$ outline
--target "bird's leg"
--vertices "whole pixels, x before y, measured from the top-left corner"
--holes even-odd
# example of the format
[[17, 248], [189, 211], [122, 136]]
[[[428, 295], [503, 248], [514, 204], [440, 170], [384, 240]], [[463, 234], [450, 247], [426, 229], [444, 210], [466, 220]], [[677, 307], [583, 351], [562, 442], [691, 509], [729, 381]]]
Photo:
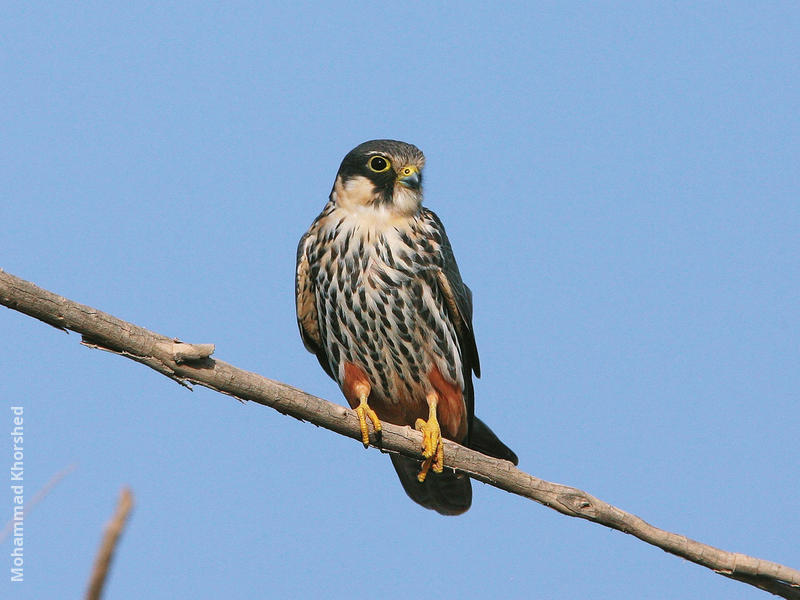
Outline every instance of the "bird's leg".
[[359, 400], [359, 405], [354, 409], [358, 415], [362, 438], [365, 449], [369, 447], [369, 438], [367, 422], [367, 417], [372, 422], [375, 433], [376, 440], [380, 439], [382, 431], [381, 423], [375, 411], [368, 405], [367, 400], [370, 392], [370, 388], [368, 384], [364, 383], [356, 386], [356, 390]]
[[363, 370], [352, 363], [346, 362], [344, 366], [344, 377], [342, 389], [350, 405], [357, 412], [363, 443], [366, 449], [369, 445], [367, 418], [372, 422], [376, 437], [376, 441], [380, 440], [382, 429], [380, 421], [376, 413], [368, 404], [368, 400], [371, 390], [370, 382]]
[[427, 400], [429, 407], [429, 418], [426, 422], [422, 419], [417, 419], [415, 425], [415, 429], [422, 432], [423, 436], [422, 446], [422, 454], [424, 458], [421, 469], [418, 475], [419, 482], [423, 482], [432, 466], [434, 472], [441, 473], [443, 469], [443, 444], [441, 436], [441, 432], [436, 413], [438, 398], [437, 392], [432, 392], [427, 395]]

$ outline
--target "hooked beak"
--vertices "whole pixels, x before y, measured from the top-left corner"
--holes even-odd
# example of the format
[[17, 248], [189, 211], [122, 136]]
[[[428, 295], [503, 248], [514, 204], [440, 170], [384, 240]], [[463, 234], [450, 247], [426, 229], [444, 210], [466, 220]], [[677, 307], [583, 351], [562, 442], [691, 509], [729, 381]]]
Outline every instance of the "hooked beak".
[[415, 191], [420, 190], [421, 180], [421, 175], [417, 167], [413, 166], [408, 166], [401, 169], [397, 182], [405, 187]]

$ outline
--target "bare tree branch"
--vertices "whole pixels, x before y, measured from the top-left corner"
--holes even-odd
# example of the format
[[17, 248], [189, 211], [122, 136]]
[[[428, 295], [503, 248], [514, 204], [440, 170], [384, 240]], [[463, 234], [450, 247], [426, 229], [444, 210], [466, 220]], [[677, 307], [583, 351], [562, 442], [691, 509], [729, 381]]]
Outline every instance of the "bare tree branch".
[[[281, 412], [360, 441], [361, 437], [358, 419], [351, 409], [315, 397], [289, 385], [271, 380], [211, 358], [212, 344], [192, 345], [147, 330], [87, 306], [79, 304], [45, 290], [0, 270], [0, 303], [62, 329], [82, 333], [84, 344], [117, 353], [142, 363], [188, 387], [197, 384], [235, 397], [269, 406]], [[476, 479], [496, 487], [533, 500], [566, 515], [585, 519], [632, 535], [666, 551], [713, 570], [718, 573], [789, 599], [800, 600], [800, 571], [783, 565], [738, 553], [728, 552], [652, 526], [638, 517], [604, 502], [579, 489], [541, 480], [514, 467], [510, 462], [492, 458], [445, 439], [445, 466], [464, 472]], [[385, 423], [380, 450], [418, 458], [422, 435], [410, 428]]]
[[124, 487], [121, 491], [116, 510], [106, 527], [100, 547], [98, 551], [92, 571], [86, 595], [86, 600], [99, 600], [102, 596], [103, 589], [115, 550], [133, 506], [133, 495], [129, 488]]

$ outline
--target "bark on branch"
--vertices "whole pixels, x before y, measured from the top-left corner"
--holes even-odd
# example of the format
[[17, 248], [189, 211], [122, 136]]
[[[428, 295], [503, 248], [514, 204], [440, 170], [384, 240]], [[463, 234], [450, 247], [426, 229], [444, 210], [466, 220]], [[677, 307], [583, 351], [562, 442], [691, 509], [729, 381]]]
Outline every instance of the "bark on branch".
[[[212, 344], [187, 344], [142, 328], [90, 307], [71, 301], [0, 270], [0, 303], [58, 328], [81, 333], [84, 345], [117, 353], [142, 363], [187, 387], [198, 384], [242, 400], [253, 401], [359, 441], [361, 437], [358, 419], [350, 409], [313, 396], [289, 385], [271, 380], [210, 357], [214, 349]], [[722, 575], [743, 582], [788, 599], [800, 600], [800, 571], [783, 565], [738, 553], [725, 551], [655, 527], [638, 517], [602, 501], [579, 489], [539, 479], [516, 468], [510, 462], [491, 458], [445, 439], [445, 467], [461, 471], [480, 481], [535, 501], [566, 515], [585, 519], [632, 535], [663, 550], [713, 570]], [[409, 428], [385, 423], [380, 450], [419, 458], [421, 434]]]

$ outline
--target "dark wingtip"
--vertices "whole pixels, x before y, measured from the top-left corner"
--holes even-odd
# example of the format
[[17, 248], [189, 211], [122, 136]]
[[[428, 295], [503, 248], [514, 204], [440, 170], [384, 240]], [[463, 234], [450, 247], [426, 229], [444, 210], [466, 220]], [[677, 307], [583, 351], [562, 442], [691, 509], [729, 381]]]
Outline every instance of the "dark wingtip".
[[513, 465], [518, 465], [518, 457], [506, 444], [502, 442], [492, 430], [484, 423], [476, 417], [473, 420], [471, 433], [469, 447], [484, 454], [497, 458], [510, 461]]

